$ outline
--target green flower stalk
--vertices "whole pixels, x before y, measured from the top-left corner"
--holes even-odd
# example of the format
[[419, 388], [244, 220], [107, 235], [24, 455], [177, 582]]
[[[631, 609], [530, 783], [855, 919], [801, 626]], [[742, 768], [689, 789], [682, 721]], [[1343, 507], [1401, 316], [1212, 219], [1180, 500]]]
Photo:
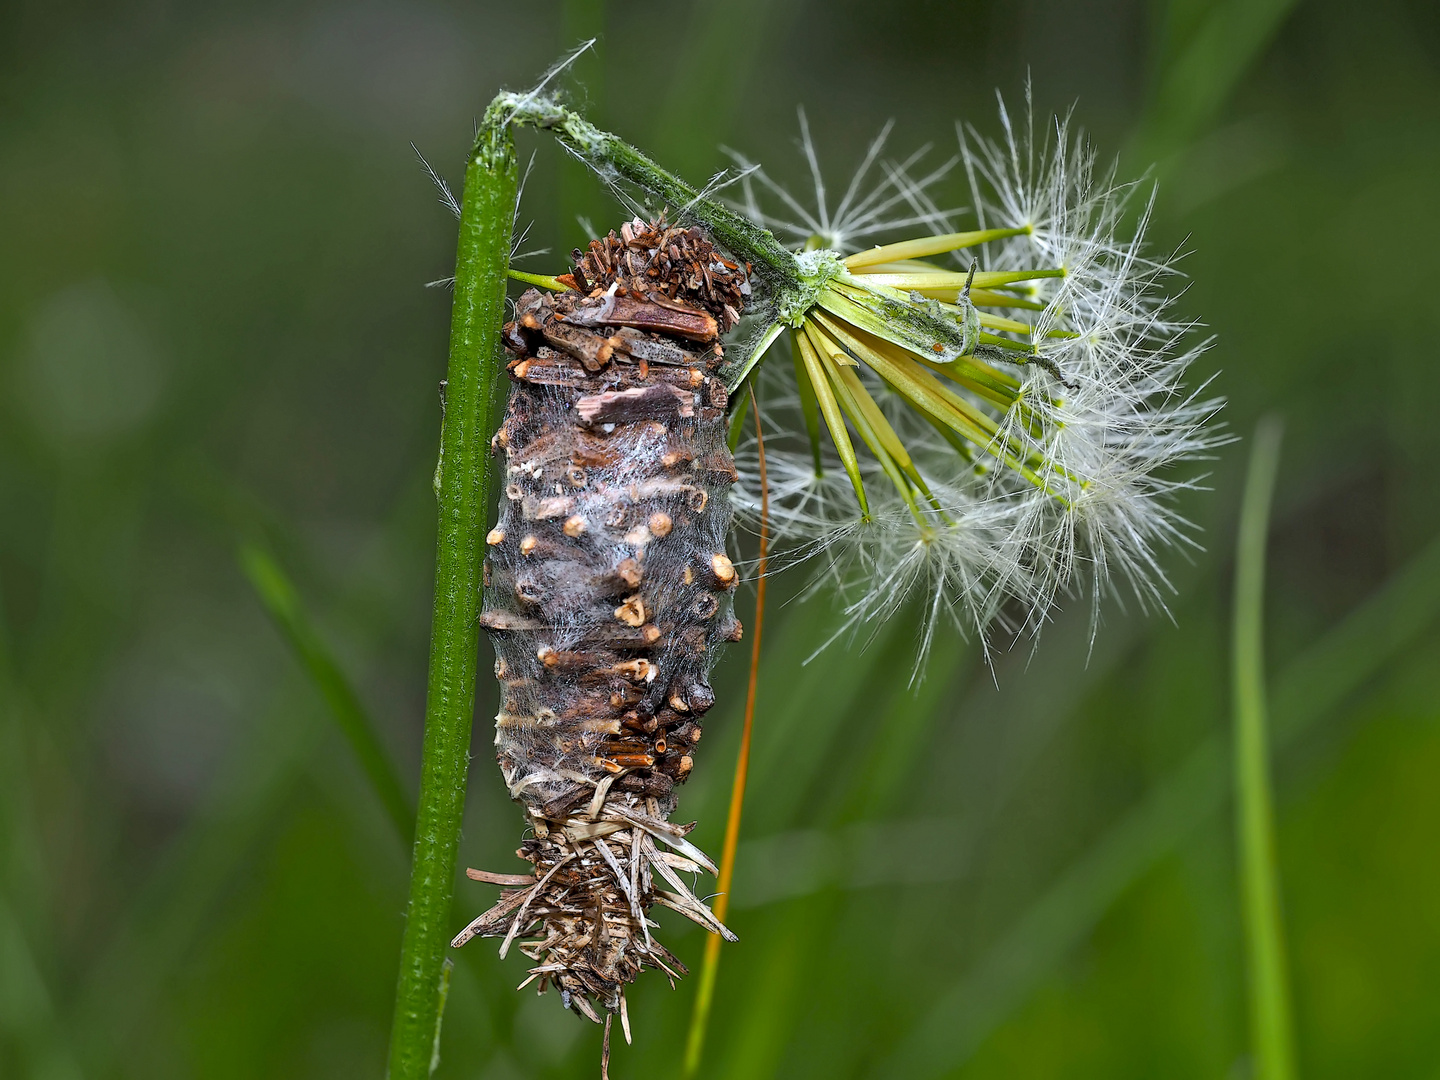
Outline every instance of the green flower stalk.
[[413, 851], [411, 887], [403, 940], [388, 1069], [389, 1080], [417, 1080], [430, 1074], [436, 1053], [449, 971], [445, 957], [474, 708], [480, 608], [482, 538], [492, 499], [487, 467], [490, 402], [500, 376], [499, 333], [505, 310], [506, 278], [518, 177], [509, 125], [493, 107], [487, 113], [467, 163], [457, 251], [450, 347], [440, 459], [435, 478], [439, 515], [435, 591], [420, 792]]

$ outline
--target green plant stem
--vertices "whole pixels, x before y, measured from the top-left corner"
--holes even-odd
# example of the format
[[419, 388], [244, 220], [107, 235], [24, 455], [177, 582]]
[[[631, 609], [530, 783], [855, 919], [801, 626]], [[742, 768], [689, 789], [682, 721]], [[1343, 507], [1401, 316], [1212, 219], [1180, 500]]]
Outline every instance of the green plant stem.
[[1246, 482], [1240, 520], [1235, 585], [1232, 667], [1234, 722], [1234, 772], [1239, 877], [1247, 960], [1248, 994], [1256, 1080], [1292, 1080], [1295, 1071], [1271, 797], [1263, 653], [1263, 592], [1269, 512], [1279, 458], [1282, 427], [1274, 417], [1263, 419], [1257, 430]]
[[267, 612], [297, 656], [302, 667], [321, 694], [338, 726], [350, 745], [403, 842], [414, 834], [415, 816], [394, 765], [356, 691], [305, 612], [294, 587], [277, 562], [258, 545], [248, 542], [242, 544], [237, 558]]
[[433, 618], [422, 763], [409, 904], [403, 938], [389, 1061], [390, 1080], [418, 1080], [429, 1075], [439, 1036], [445, 956], [475, 699], [482, 537], [491, 500], [487, 463], [489, 407], [502, 370], [498, 358], [518, 174], [506, 115], [491, 103], [467, 164], [457, 251], [450, 346], [440, 462], [436, 472], [439, 513]]
[[661, 167], [642, 152], [611, 133], [600, 130], [577, 113], [545, 95], [512, 93], [496, 99], [505, 101], [514, 122], [551, 131], [563, 145], [607, 180], [624, 180], [664, 203], [673, 211], [699, 222], [731, 253], [754, 264], [751, 273], [764, 277], [783, 277], [792, 289], [799, 286], [794, 256], [783, 247], [773, 235]]

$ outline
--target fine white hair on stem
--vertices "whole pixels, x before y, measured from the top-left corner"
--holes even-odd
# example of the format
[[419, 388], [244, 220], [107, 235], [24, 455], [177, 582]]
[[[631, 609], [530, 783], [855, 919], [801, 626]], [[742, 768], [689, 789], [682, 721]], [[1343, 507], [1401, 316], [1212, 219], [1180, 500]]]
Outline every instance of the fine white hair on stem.
[[[536, 155], [532, 152], [518, 181], [512, 218], [515, 224], [511, 240], [509, 260], [512, 264], [522, 259], [549, 253], [550, 248], [535, 248], [522, 250], [534, 223], [529, 221], [521, 228], [519, 212], [525, 188], [535, 164]], [[427, 174], [440, 193], [440, 201], [453, 215], [458, 220], [463, 215], [460, 203], [447, 182], [412, 143], [411, 145]], [[453, 288], [455, 279], [452, 275], [424, 283], [426, 288]]]
[[518, 181], [512, 217], [518, 232], [512, 232], [510, 259], [511, 263], [530, 256], [550, 253], [548, 248], [521, 250], [533, 226], [533, 222], [526, 223], [523, 228], [519, 228], [519, 212], [524, 191], [534, 167], [536, 155], [532, 152]]
[[411, 146], [429, 178], [439, 191], [440, 201], [453, 215], [456, 219], [460, 219], [462, 213], [460, 204], [446, 180], [441, 176], [412, 142]]
[[[515, 223], [511, 241], [509, 260], [512, 264], [522, 259], [537, 255], [548, 254], [550, 249], [544, 248], [521, 250], [533, 226], [533, 222], [526, 223], [523, 228], [519, 226], [519, 211], [523, 194], [537, 158], [532, 152], [518, 181], [512, 218]], [[411, 143], [429, 177], [439, 190], [441, 204], [451, 211], [457, 221], [463, 215], [460, 203], [447, 183]], [[453, 288], [455, 279], [452, 275], [424, 283], [426, 288]]]
[[586, 52], [592, 49], [598, 39], [590, 38], [580, 44], [567, 56], [549, 68], [540, 81], [524, 95], [517, 98], [509, 111], [500, 122], [505, 125], [510, 124], [521, 111], [541, 97], [548, 85], [558, 76], [570, 67]]
[[[871, 441], [848, 411], [856, 483], [832, 443], [810, 439], [798, 382], [782, 359], [771, 359], [760, 375], [767, 422], [772, 524], [781, 558], [819, 567], [820, 587], [840, 589], [848, 625], [863, 633], [912, 599], [919, 600], [922, 657], [939, 619], [948, 617], [982, 637], [990, 627], [1037, 634], [1067, 595], [1087, 601], [1095, 631], [1103, 599], [1126, 593], [1144, 610], [1163, 610], [1172, 587], [1162, 561], [1166, 548], [1195, 548], [1194, 528], [1175, 507], [1175, 496], [1204, 481], [1182, 466], [1207, 457], [1231, 437], [1213, 420], [1224, 402], [1185, 384], [1188, 369], [1212, 342], [1194, 339], [1195, 323], [1175, 313], [1178, 256], [1149, 255], [1144, 244], [1155, 194], [1138, 200], [1139, 182], [1120, 182], [1063, 115], [1036, 130], [1027, 87], [1025, 115], [1016, 124], [1001, 100], [999, 140], [957, 124], [958, 155], [918, 176], [919, 154], [894, 162], [882, 159], [890, 125], [872, 143], [833, 214], [827, 206], [818, 156], [801, 113], [801, 145], [814, 190], [813, 210], [733, 150], [730, 156], [748, 169], [737, 208], [797, 248], [823, 246], [843, 255], [875, 240], [954, 233], [957, 227], [999, 231], [949, 254], [984, 270], [1014, 271], [1023, 284], [993, 286], [980, 305], [989, 307], [989, 369], [1008, 381], [1003, 396], [973, 382], [947, 391], [990, 426], [994, 436], [966, 442], [920, 413], [915, 400], [848, 346], [831, 369], [856, 399], [868, 392], [914, 467], [915, 483], [897, 477], [895, 465], [864, 454]], [[848, 296], [895, 273], [941, 280], [945, 266], [911, 260], [858, 272]], [[943, 210], [936, 193], [958, 163], [968, 183], [972, 211]], [[847, 326], [832, 304], [817, 326], [835, 340], [874, 341], [874, 325]], [[742, 442], [740, 503], [754, 502], [752, 446]], [[916, 364], [941, 374], [946, 365], [907, 343]], [[974, 313], [967, 287], [947, 310], [957, 319]], [[939, 311], [943, 305], [911, 291], [912, 306]]]

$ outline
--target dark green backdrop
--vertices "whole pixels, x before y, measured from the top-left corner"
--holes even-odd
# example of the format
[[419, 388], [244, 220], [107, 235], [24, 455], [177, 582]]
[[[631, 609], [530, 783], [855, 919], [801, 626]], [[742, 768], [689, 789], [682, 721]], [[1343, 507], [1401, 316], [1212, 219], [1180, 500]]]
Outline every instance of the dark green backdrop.
[[[1280, 858], [1302, 1068], [1307, 1077], [1436, 1077], [1440, 1064], [1440, 558], [1439, 316], [1429, 276], [1440, 241], [1440, 16], [1425, 0], [881, 3], [768, 0], [630, 4], [334, 2], [92, 5], [11, 1], [0, 10], [0, 1076], [37, 1079], [377, 1077], [382, 1069], [404, 896], [406, 852], [307, 674], [266, 617], [234, 554], [245, 539], [271, 550], [374, 716], [408, 786], [418, 766], [434, 519], [431, 493], [449, 294], [423, 284], [449, 274], [454, 232], [409, 143], [455, 181], [478, 113], [499, 85], [525, 86], [573, 41], [600, 31], [602, 48], [578, 66], [591, 114], [694, 181], [706, 178], [728, 143], [799, 183], [795, 107], [804, 104], [829, 173], [838, 182], [889, 116], [901, 151], [927, 140], [948, 157], [956, 116], [995, 132], [993, 90], [1018, 102], [1028, 69], [1040, 113], [1068, 108], [1131, 173], [1157, 163], [1156, 244], [1188, 247], [1185, 311], [1220, 336], [1206, 360], [1241, 435], [1271, 409], [1287, 420], [1268, 588]], [[724, 953], [707, 1077], [1238, 1077], [1246, 1074], [1243, 981], [1226, 772], [1228, 595], [1244, 442], [1215, 462], [1212, 494], [1190, 500], [1207, 549], [1176, 566], [1175, 622], [1111, 609], [1088, 664], [1084, 612], [1071, 612], [987, 672], [970, 646], [942, 640], [919, 693], [905, 689], [911, 635], [901, 620], [862, 651], [838, 647], [801, 666], [834, 617], [822, 600], [773, 609], [733, 921], [743, 941]], [[490, 1079], [594, 1075], [599, 1039], [551, 998], [514, 994], [524, 963], [480, 942], [459, 954], [439, 1075]], [[538, 152], [523, 206], [533, 244], [564, 251], [581, 239], [576, 214], [609, 225], [615, 208], [548, 144], [523, 136]], [[714, 723], [681, 811], [716, 851], [737, 734], [744, 656], [723, 663]], [[518, 825], [487, 752], [494, 693], [484, 679], [462, 863], [511, 870]], [[650, 979], [632, 999], [638, 1046], [616, 1051], [615, 1077], [676, 1076], [691, 992]], [[455, 927], [489, 905], [494, 887], [460, 884]], [[700, 934], [669, 918], [667, 943], [698, 964]]]

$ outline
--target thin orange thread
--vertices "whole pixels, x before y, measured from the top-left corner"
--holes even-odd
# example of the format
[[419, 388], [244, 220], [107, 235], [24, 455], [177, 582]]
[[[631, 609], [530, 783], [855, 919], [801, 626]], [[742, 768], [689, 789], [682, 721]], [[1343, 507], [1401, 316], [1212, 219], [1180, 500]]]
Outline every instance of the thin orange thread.
[[[756, 700], [767, 580], [768, 542], [768, 480], [758, 404], [752, 387], [750, 391], [751, 410], [755, 419], [761, 493], [761, 504], [756, 599], [751, 661], [741, 742], [737, 759], [717, 884], [718, 895], [712, 909], [717, 919], [723, 923], [727, 913], [744, 801]], [[702, 972], [686, 1050], [684, 1076], [693, 1077], [698, 1069], [719, 961], [721, 938], [713, 934], [707, 938]]]
[[[757, 690], [767, 578], [768, 542], [768, 488], [764, 448], [757, 402], [751, 388], [751, 407], [755, 417], [761, 491], [761, 505], [755, 621], [746, 705], [740, 746], [734, 778], [717, 888], [719, 893], [713, 909], [717, 919], [723, 922], [727, 912], [747, 777]], [[718, 949], [721, 938], [713, 937], [707, 942], [707, 952]]]

